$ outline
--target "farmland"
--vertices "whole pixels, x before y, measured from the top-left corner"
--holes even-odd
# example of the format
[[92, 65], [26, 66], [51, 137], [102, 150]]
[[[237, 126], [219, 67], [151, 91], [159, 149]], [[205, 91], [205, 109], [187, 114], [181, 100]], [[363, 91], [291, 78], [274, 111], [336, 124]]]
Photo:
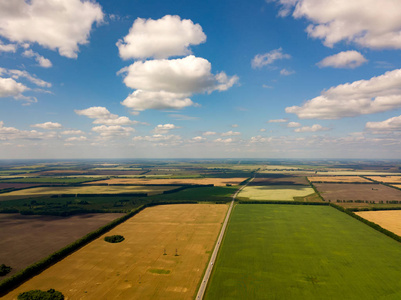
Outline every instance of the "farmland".
[[383, 211], [372, 211], [354, 212], [358, 215], [368, 220], [369, 221], [373, 222], [390, 231], [396, 234], [401, 236], [401, 210], [385, 210]]
[[12, 271], [8, 276], [15, 274], [16, 272], [41, 259], [103, 225], [123, 215], [121, 214], [93, 214], [74, 216], [65, 218], [50, 216], [24, 216], [13, 214], [0, 214], [0, 224], [1, 228], [0, 235], [0, 262], [13, 267]]
[[298, 185], [264, 185], [262, 186], [247, 186], [239, 193], [238, 198], [242, 200], [265, 200], [290, 201], [294, 200], [294, 197], [304, 197], [309, 195], [314, 194], [314, 190], [310, 186]]
[[338, 200], [342, 202], [351, 201], [356, 202], [354, 201], [366, 202], [366, 201], [374, 203], [386, 203], [392, 201], [401, 201], [401, 191], [381, 184], [352, 184], [330, 183], [315, 183], [314, 185], [320, 193], [323, 198], [327, 201], [335, 202]]
[[123, 185], [149, 185], [147, 184], [154, 185], [208, 185], [212, 184], [215, 186], [238, 185], [248, 178], [206, 178], [172, 179], [155, 179], [133, 178], [113, 178], [106, 180], [96, 181], [95, 184], [108, 184], [112, 185], [116, 184]]
[[23, 178], [19, 178], [5, 179], [0, 180], [0, 184], [5, 183], [40, 183], [45, 184], [43, 183], [50, 184], [74, 184], [93, 181], [95, 180], [99, 180], [99, 178], [83, 177], [27, 177]]
[[401, 184], [401, 176], [368, 176], [366, 177], [376, 181], [387, 183]]
[[203, 272], [227, 209], [228, 205], [186, 205], [167, 205], [148, 208], [111, 231], [106, 235], [120, 234], [126, 238], [122, 243], [112, 244], [104, 242], [102, 237], [87, 245], [80, 250], [25, 283], [7, 295], [2, 299], [13, 299], [21, 292], [32, 289], [46, 289], [53, 288], [60, 291], [69, 299], [192, 299], [196, 293], [196, 289]]
[[401, 270], [397, 267], [401, 262], [401, 245], [393, 240], [356, 220], [328, 206], [311, 206], [242, 204], [235, 207], [209, 286], [206, 292], [205, 300], [222, 299], [369, 299], [399, 299], [401, 295]]
[[334, 183], [371, 183], [371, 181], [367, 179], [363, 178], [359, 176], [310, 176], [308, 178], [310, 182], [315, 182]]
[[309, 186], [308, 182], [304, 176], [295, 176], [275, 175], [277, 176], [268, 175], [262, 176], [264, 175], [257, 174], [257, 177], [251, 182], [250, 182], [249, 186], [253, 186], [272, 185], [304, 185]]

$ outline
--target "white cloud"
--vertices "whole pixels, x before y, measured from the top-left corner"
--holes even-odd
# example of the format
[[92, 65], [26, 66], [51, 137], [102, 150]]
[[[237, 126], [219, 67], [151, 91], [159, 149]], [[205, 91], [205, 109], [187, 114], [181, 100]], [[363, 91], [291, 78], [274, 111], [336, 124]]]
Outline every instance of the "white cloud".
[[268, 123], [283, 123], [288, 122], [288, 119], [271, 119], [273, 120], [269, 120]]
[[83, 136], [79, 136], [81, 137], [72, 137], [65, 139], [66, 142], [81, 141], [86, 141], [87, 139], [87, 137]]
[[154, 132], [157, 134], [163, 134], [167, 133], [171, 130], [179, 128], [173, 124], [159, 124], [154, 128]]
[[291, 70], [283, 69], [280, 71], [280, 75], [287, 76], [291, 75], [295, 73], [295, 71]]
[[206, 36], [203, 32], [202, 27], [198, 24], [194, 24], [191, 20], [185, 19], [181, 20], [179, 16], [167, 15], [158, 20], [137, 18], [130, 29], [129, 34], [117, 42], [120, 56], [124, 59], [135, 58], [147, 58], [151, 57], [158, 58], [167, 58], [171, 56], [179, 56], [191, 54], [189, 47], [191, 45], [197, 45], [206, 42]]
[[282, 48], [279, 48], [264, 54], [257, 54], [253, 59], [251, 63], [253, 69], [254, 68], [260, 68], [266, 65], [269, 65], [273, 63], [277, 60], [283, 59], [287, 59], [291, 58], [291, 56], [282, 52]]
[[4, 127], [4, 122], [0, 120], [0, 141], [12, 140], [17, 139], [34, 140], [53, 139], [57, 137], [57, 134], [54, 132], [39, 132], [35, 130], [28, 131], [22, 130], [12, 127]]
[[270, 137], [266, 138], [268, 137], [263, 137], [259, 135], [260, 136], [251, 137], [250, 142], [251, 143], [262, 143], [271, 142], [273, 139]]
[[221, 136], [237, 136], [242, 134], [239, 132], [227, 131], [229, 132], [222, 133]]
[[238, 126], [238, 124], [232, 124], [231, 127], [233, 128], [237, 128]]
[[65, 135], [80, 135], [84, 134], [84, 132], [80, 130], [68, 130], [60, 132], [60, 134]]
[[266, 132], [266, 129], [264, 128], [262, 128], [258, 131], [262, 132]]
[[366, 125], [366, 129], [370, 130], [381, 131], [400, 131], [401, 129], [401, 116], [397, 116], [399, 117], [393, 117], [381, 122], [367, 122]]
[[113, 137], [128, 136], [133, 132], [135, 131], [133, 128], [129, 127], [123, 127], [119, 125], [110, 125], [112, 126], [100, 125], [102, 126], [97, 126], [92, 128], [92, 131], [99, 133], [101, 137], [109, 138]]
[[269, 85], [264, 84], [261, 86], [264, 88], [271, 89], [274, 87]]
[[175, 119], [175, 120], [188, 121], [193, 120], [197, 120], [200, 118], [198, 117], [194, 117], [186, 115], [178, 114], [169, 114], [169, 117], [171, 117]]
[[24, 85], [15, 81], [14, 79], [10, 78], [4, 78], [0, 77], [0, 97], [17, 97], [21, 96], [24, 91], [28, 90], [28, 88]]
[[208, 136], [215, 135], [218, 133], [211, 131], [207, 131], [203, 133], [203, 136]]
[[214, 75], [211, 72], [211, 63], [205, 59], [190, 55], [181, 59], [165, 60], [138, 61], [120, 70], [118, 74], [125, 74], [124, 82], [127, 86], [136, 90], [123, 101], [122, 104], [135, 110], [156, 109], [180, 109], [194, 104], [189, 97], [195, 93], [210, 93], [217, 90], [222, 91], [227, 90], [239, 80], [237, 76], [228, 77], [224, 72]]
[[310, 37], [318, 38], [323, 40], [324, 45], [331, 47], [340, 41], [353, 42], [361, 46], [376, 49], [390, 48], [397, 49], [401, 49], [401, 2], [397, 0], [328, 0], [324, 1], [318, 0], [276, 0], [284, 6], [279, 14], [282, 16], [288, 15], [293, 7], [295, 7], [293, 14], [294, 18], [299, 18], [303, 17], [312, 22], [306, 29]]
[[301, 106], [296, 106], [288, 107], [284, 110], [288, 113], [295, 113], [300, 119], [336, 119], [346, 117], [350, 117], [367, 114], [382, 112], [396, 109], [401, 107], [401, 69], [387, 72], [381, 76], [373, 77], [368, 80], [361, 80], [336, 86], [322, 92], [321, 95], [308, 101]]
[[176, 135], [169, 135], [155, 134], [151, 136], [139, 136], [133, 137], [132, 141], [138, 141], [157, 142], [177, 142], [181, 140], [181, 137]]
[[29, 73], [26, 71], [17, 70], [13, 69], [9, 69], [11, 70], [6, 70], [6, 73], [15, 79], [25, 78], [36, 85], [42, 87], [46, 88], [50, 88], [52, 86], [51, 83], [45, 81], [39, 78], [34, 75], [33, 76]]
[[344, 51], [339, 53], [325, 58], [321, 61], [316, 64], [321, 68], [323, 67], [344, 68], [354, 68], [358, 67], [364, 63], [368, 62], [367, 61], [363, 55], [356, 51]]
[[202, 142], [206, 140], [207, 139], [201, 136], [195, 136], [197, 137], [193, 137], [191, 140], [195, 142]]
[[219, 139], [215, 139], [214, 142], [219, 143], [227, 143], [225, 144], [232, 143], [234, 140], [231, 138], [224, 139], [220, 138], [217, 138]]
[[312, 132], [325, 131], [330, 130], [330, 128], [324, 127], [318, 124], [315, 124], [311, 126], [305, 126], [300, 128], [296, 128], [294, 131], [295, 132]]
[[44, 122], [46, 123], [42, 123], [31, 125], [31, 127], [39, 128], [49, 130], [62, 128], [62, 125], [60, 123], [54, 122]]
[[17, 48], [17, 45], [15, 44], [3, 44], [0, 40], [0, 52], [11, 52], [15, 53]]
[[34, 57], [34, 58], [39, 65], [40, 66], [46, 68], [52, 67], [52, 64], [50, 60], [45, 58], [37, 53], [33, 51], [31, 49], [23, 52], [22, 55], [26, 57]]
[[102, 22], [104, 16], [100, 5], [92, 1], [68, 0], [33, 0], [29, 1], [21, 0], [0, 0], [0, 35], [11, 41], [22, 43], [37, 43], [44, 47], [54, 50], [58, 49], [60, 55], [75, 59], [79, 50], [79, 45], [87, 44], [90, 31], [94, 22]]
[[108, 109], [104, 107], [92, 107], [82, 110], [74, 110], [76, 114], [85, 116], [94, 119], [93, 124], [116, 125], [132, 125], [137, 124], [140, 122], [131, 120], [127, 117], [123, 116], [124, 117], [119, 117], [118, 115], [110, 113]]
[[293, 128], [302, 126], [301, 125], [301, 124], [297, 122], [289, 122], [287, 125], [288, 128]]

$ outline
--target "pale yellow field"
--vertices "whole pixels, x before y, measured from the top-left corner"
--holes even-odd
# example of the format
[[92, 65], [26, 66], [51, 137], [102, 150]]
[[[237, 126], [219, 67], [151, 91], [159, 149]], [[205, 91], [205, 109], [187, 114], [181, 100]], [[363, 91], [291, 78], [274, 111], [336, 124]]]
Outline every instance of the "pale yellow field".
[[369, 178], [376, 181], [387, 183], [400, 183], [401, 185], [401, 176], [370, 176], [367, 178]]
[[401, 235], [401, 211], [399, 210], [392, 210], [394, 211], [388, 210], [390, 211], [372, 211], [354, 212], [358, 215], [370, 221], [375, 223], [388, 230], [398, 235]]
[[204, 185], [213, 184], [216, 186], [226, 186], [226, 184], [236, 185], [242, 182], [248, 178], [199, 178], [177, 179], [157, 179], [135, 178], [113, 178], [111, 179], [93, 182], [92, 184], [138, 184], [142, 185], [153, 184], [151, 185], [158, 184], [178, 184], [176, 185], [183, 184], [181, 185], [195, 184]]
[[238, 198], [249, 198], [249, 200], [269, 200], [288, 201], [292, 201], [294, 197], [302, 197], [313, 194], [314, 190], [308, 186], [284, 185], [266, 185], [262, 186], [247, 186], [239, 193]]
[[229, 205], [187, 204], [181, 205], [165, 205], [148, 208], [111, 231], [107, 235], [119, 234], [125, 236], [125, 242], [114, 244], [107, 243], [103, 240], [104, 236], [94, 241], [25, 283], [2, 299], [16, 299], [19, 293], [33, 289], [47, 290], [53, 288], [62, 292], [67, 299], [161, 299], [193, 299], [197, 291], [198, 284], [202, 276]]
[[372, 182], [364, 178], [357, 176], [311, 176], [307, 178], [312, 182], [324, 182], [349, 183], [368, 182]]
[[1, 194], [0, 197], [0, 201], [5, 200], [23, 198], [29, 196], [55, 195], [64, 194], [110, 194], [133, 193], [148, 193], [148, 195], [153, 195], [162, 193], [164, 191], [174, 189], [179, 187], [177, 186], [91, 186], [87, 186], [55, 187], [42, 187], [19, 190], [7, 193]]

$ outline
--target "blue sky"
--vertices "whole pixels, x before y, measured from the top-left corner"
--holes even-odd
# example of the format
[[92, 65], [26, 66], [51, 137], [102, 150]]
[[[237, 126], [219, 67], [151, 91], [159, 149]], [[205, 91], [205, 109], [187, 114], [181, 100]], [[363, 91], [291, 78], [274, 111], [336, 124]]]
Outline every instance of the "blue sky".
[[0, 158], [159, 158], [182, 157], [331, 158], [401, 158], [400, 141], [401, 119], [401, 4], [398, 0], [345, 0], [161, 1], [148, 1], [18, 0], [0, 0]]

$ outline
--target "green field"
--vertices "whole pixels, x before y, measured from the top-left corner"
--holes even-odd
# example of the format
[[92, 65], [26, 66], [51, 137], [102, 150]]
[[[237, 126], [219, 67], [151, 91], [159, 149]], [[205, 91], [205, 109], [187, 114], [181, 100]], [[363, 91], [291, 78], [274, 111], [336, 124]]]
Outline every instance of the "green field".
[[267, 185], [263, 186], [247, 186], [239, 193], [238, 198], [242, 200], [261, 200], [290, 201], [294, 200], [294, 197], [304, 197], [313, 194], [314, 190], [310, 186], [290, 185]]
[[401, 299], [401, 244], [343, 213], [329, 206], [317, 206], [242, 204], [235, 207], [205, 296], [207, 300], [220, 299], [297, 299]]

